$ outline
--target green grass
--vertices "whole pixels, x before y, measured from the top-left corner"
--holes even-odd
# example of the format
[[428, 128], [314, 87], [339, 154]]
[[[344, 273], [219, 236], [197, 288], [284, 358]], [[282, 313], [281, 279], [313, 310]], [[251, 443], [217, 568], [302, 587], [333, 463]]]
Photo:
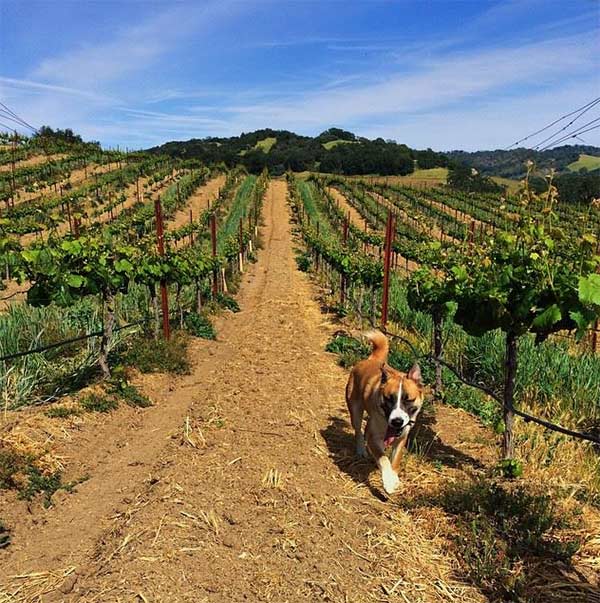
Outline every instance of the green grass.
[[107, 413], [119, 407], [117, 401], [112, 398], [92, 393], [92, 394], [83, 397], [78, 401], [83, 409], [88, 412], [94, 412]]
[[188, 338], [180, 332], [172, 335], [170, 340], [159, 338], [155, 339], [147, 336], [133, 337], [124, 356], [124, 362], [129, 365], [134, 366], [143, 373], [164, 372], [179, 374], [189, 374], [191, 368], [187, 355]]
[[324, 143], [322, 143], [322, 145], [326, 150], [330, 150], [335, 147], [341, 144], [354, 144], [358, 141], [355, 141], [338, 139], [336, 140], [331, 141]]
[[191, 335], [202, 338], [212, 340], [216, 340], [216, 332], [209, 318], [201, 314], [195, 313], [191, 313], [185, 317], [185, 325], [186, 329]]
[[254, 148], [257, 149], [261, 149], [265, 153], [269, 153], [271, 149], [277, 142], [277, 137], [268, 137], [264, 139], [257, 142]]
[[47, 417], [54, 418], [59, 418], [63, 419], [68, 417], [81, 415], [83, 411], [81, 408], [74, 407], [56, 406], [48, 409], [45, 413]]
[[435, 167], [437, 168], [421, 169], [416, 169], [412, 174], [408, 174], [405, 178], [411, 178], [423, 180], [441, 180], [445, 183], [448, 173], [448, 169], [444, 167]]
[[520, 181], [507, 178], [492, 176], [492, 180], [498, 184], [502, 186], [506, 186], [509, 193], [513, 193], [517, 192], [521, 185]]
[[530, 493], [523, 484], [513, 489], [498, 483], [480, 480], [468, 484], [462, 483], [450, 484], [437, 502], [448, 513], [455, 516], [458, 530], [454, 540], [468, 578], [494, 600], [509, 600], [532, 601], [525, 593], [528, 573], [533, 572], [540, 561], [568, 562], [579, 547], [579, 542], [574, 539], [565, 540], [557, 538], [557, 531], [572, 525], [574, 516], [564, 516], [547, 493]]
[[600, 157], [583, 154], [581, 154], [578, 160], [568, 165], [567, 168], [571, 171], [576, 172], [583, 168], [585, 168], [590, 171], [600, 168]]

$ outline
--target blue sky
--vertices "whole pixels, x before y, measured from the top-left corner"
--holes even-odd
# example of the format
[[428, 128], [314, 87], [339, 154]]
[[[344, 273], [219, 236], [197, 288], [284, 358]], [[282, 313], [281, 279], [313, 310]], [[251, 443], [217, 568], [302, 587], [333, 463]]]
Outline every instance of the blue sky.
[[[88, 139], [100, 140], [104, 145], [139, 148], [167, 141], [209, 136], [227, 136], [264, 127], [281, 128], [312, 135], [333, 126], [349, 129], [363, 136], [391, 138], [417, 148], [431, 147], [438, 150], [501, 148], [600, 95], [600, 2], [596, 0], [511, 0], [487, 2], [483, 0], [357, 1], [270, 1], [266, 0], [171, 2], [145, 0], [58, 0], [34, 1], [0, 0], [0, 99], [35, 126], [71, 127]], [[600, 129], [581, 136], [587, 143], [600, 145]], [[585, 115], [578, 123], [600, 116], [600, 108]]]

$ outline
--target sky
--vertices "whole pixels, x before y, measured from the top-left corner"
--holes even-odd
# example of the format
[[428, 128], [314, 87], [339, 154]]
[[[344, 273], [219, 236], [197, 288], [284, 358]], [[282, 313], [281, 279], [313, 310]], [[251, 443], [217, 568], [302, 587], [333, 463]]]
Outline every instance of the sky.
[[[252, 0], [206, 0], [186, 1], [138, 0], [0, 0], [0, 100], [31, 124], [72, 129], [84, 137], [112, 147], [143, 148], [171, 140], [235, 135], [267, 127], [313, 136], [330, 127], [340, 127], [370, 138], [394, 139], [415, 148], [479, 150], [503, 148], [600, 95], [600, 0], [414, 0], [410, 1]], [[584, 142], [600, 146], [600, 129], [581, 135]], [[600, 116], [600, 105], [577, 121], [579, 125]]]

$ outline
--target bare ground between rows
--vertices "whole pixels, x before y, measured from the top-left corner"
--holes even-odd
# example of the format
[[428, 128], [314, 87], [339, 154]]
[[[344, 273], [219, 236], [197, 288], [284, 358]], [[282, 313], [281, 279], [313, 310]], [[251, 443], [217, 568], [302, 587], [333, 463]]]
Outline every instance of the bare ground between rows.
[[[419, 517], [411, 516], [400, 504], [412, 485], [430, 480], [433, 471], [411, 458], [406, 470], [419, 475], [406, 480], [405, 490], [391, 501], [382, 500], [380, 481], [371, 462], [354, 460], [343, 399], [346, 374], [322, 348], [337, 326], [321, 315], [311, 283], [295, 266], [284, 182], [274, 181], [268, 190], [263, 233], [265, 241], [253, 279], [242, 284], [241, 312], [227, 320], [220, 330], [219, 356], [211, 359], [198, 349], [193, 360], [208, 370], [188, 410], [189, 426], [166, 445], [152, 467], [145, 467], [146, 481], [138, 479], [136, 493], [123, 500], [117, 512], [105, 518], [93, 555], [80, 563], [65, 580], [60, 572], [47, 583], [61, 586], [43, 601], [197, 601], [388, 601], [399, 587], [413, 601], [481, 601], [485, 598], [455, 575], [456, 562], [445, 550], [443, 538], [422, 527], [435, 521], [425, 510]], [[37, 569], [69, 571], [65, 559], [50, 566], [37, 565]], [[471, 463], [467, 456], [453, 459], [451, 472]]]
[[[351, 223], [357, 227], [363, 229], [364, 227], [365, 221], [360, 214], [349, 202], [344, 194], [334, 187], [329, 187], [329, 191], [337, 201], [342, 209], [349, 213]], [[407, 272], [411, 272], [417, 269], [420, 266], [415, 262], [410, 260], [399, 254], [395, 254], [394, 265]], [[381, 255], [381, 250], [373, 248], [371, 251], [372, 255]], [[383, 231], [374, 231], [379, 235], [384, 236]], [[372, 228], [370, 232], [374, 232]]]
[[[24, 167], [29, 167], [58, 161], [68, 156], [66, 153], [58, 153], [60, 154], [42, 155], [35, 155], [26, 159], [18, 160], [14, 162], [14, 169], [17, 170]], [[12, 163], [8, 163], [0, 165], [0, 173], [12, 171]]]

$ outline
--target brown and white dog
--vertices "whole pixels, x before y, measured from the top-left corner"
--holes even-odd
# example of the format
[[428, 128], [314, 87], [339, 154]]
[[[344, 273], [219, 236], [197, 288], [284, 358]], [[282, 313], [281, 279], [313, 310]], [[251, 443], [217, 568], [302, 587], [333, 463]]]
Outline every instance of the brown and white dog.
[[[351, 417], [351, 422], [355, 432], [356, 452], [359, 456], [367, 457], [367, 448], [374, 457], [381, 471], [384, 489], [389, 494], [393, 493], [399, 485], [398, 473], [402, 454], [406, 446], [409, 433], [421, 409], [425, 390], [422, 380], [420, 367], [416, 363], [406, 374], [400, 372], [386, 364], [389, 351], [388, 339], [380, 331], [370, 331], [364, 335], [371, 341], [373, 348], [371, 355], [366, 359], [359, 362], [352, 368], [346, 388], [346, 400]], [[362, 433], [363, 415], [366, 410], [368, 417], [364, 437]], [[390, 444], [393, 448], [391, 454], [391, 463], [384, 451]]]

